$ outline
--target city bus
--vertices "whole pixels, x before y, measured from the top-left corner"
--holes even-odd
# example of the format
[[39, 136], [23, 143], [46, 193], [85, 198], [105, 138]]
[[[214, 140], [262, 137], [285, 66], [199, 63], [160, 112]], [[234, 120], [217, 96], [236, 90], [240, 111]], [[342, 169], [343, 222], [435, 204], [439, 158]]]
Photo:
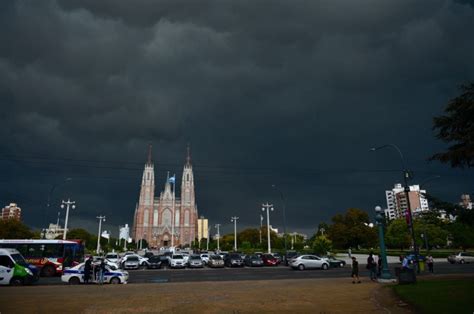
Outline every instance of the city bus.
[[39, 268], [42, 276], [53, 276], [58, 274], [62, 274], [63, 267], [72, 267], [83, 261], [84, 257], [84, 246], [81, 240], [37, 240], [15, 239], [7, 239], [5, 240], [0, 240], [0, 248], [12, 248], [18, 250], [24, 257], [28, 263], [34, 265]]

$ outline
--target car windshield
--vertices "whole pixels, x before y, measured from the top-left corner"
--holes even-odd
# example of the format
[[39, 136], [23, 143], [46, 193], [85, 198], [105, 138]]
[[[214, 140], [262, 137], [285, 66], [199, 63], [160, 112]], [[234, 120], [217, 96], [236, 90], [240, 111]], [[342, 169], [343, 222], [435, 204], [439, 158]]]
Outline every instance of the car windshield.
[[251, 255], [250, 254], [249, 259], [258, 259], [260, 258], [256, 255]]
[[241, 255], [237, 254], [231, 254], [228, 256], [232, 259], [241, 259]]
[[28, 266], [28, 265], [24, 259], [22, 255], [18, 254], [12, 254], [11, 256], [16, 263], [22, 266]]
[[196, 260], [201, 260], [201, 257], [198, 255], [193, 255], [189, 257], [191, 258], [189, 259]]
[[181, 255], [173, 255], [172, 259], [183, 259], [183, 256]]
[[160, 261], [160, 257], [158, 256], [151, 256], [149, 259], [150, 262], [155, 262]]
[[223, 258], [219, 255], [213, 255], [209, 258], [216, 260], [220, 260]]
[[270, 254], [264, 254], [264, 257], [268, 259], [273, 259], [274, 257]]
[[139, 260], [138, 257], [134, 256], [131, 256], [127, 258], [127, 261], [138, 261]]
[[109, 254], [105, 257], [109, 259], [114, 259], [118, 258], [117, 254]]

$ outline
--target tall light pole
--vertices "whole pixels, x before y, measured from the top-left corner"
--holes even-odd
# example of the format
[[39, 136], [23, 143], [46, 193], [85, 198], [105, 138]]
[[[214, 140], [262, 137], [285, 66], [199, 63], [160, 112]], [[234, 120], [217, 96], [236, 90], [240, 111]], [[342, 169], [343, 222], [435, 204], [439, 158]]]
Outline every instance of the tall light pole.
[[263, 219], [264, 219], [262, 215], [260, 213], [260, 227], [259, 232], [260, 244], [262, 244], [262, 233], [263, 223]]
[[376, 213], [375, 218], [378, 225], [379, 234], [380, 250], [382, 261], [381, 279], [386, 280], [390, 280], [392, 279], [392, 275], [391, 275], [388, 267], [386, 251], [384, 239], [384, 229], [385, 217], [381, 207], [376, 205], [375, 210]]
[[100, 246], [101, 230], [101, 225], [103, 220], [105, 223], [106, 217], [104, 216], [98, 216], [95, 218], [99, 219], [99, 223], [98, 236], [97, 246], [96, 253], [99, 254], [100, 250]]
[[173, 177], [168, 179], [168, 181], [173, 183], [173, 197], [172, 210], [173, 214], [172, 221], [172, 228], [171, 235], [172, 233], [171, 242], [171, 246], [173, 249], [174, 252], [174, 248], [175, 226], [176, 215], [175, 210], [175, 183], [176, 177], [174, 174]]
[[210, 232], [211, 228], [209, 225], [208, 229], [206, 245], [206, 251], [209, 251], [209, 246], [210, 236]]
[[67, 236], [68, 219], [69, 213], [69, 211], [70, 205], [72, 209], [75, 209], [75, 201], [70, 201], [70, 199], [66, 202], [63, 200], [62, 201], [61, 208], [64, 208], [66, 204], [66, 210], [65, 223], [63, 236], [63, 240], [66, 240]]
[[234, 252], [237, 251], [237, 220], [240, 218], [235, 216], [233, 217], [231, 217], [231, 222], [235, 223], [234, 224]]
[[216, 233], [217, 239], [217, 251], [220, 251], [219, 241], [220, 237], [220, 229], [219, 229], [221, 224], [216, 224], [215, 227], [217, 230], [217, 235]]
[[271, 254], [271, 250], [270, 235], [270, 224], [269, 213], [270, 209], [272, 212], [274, 209], [272, 204], [270, 204], [267, 202], [266, 204], [262, 204], [262, 211], [265, 211], [266, 209], [267, 219], [267, 229], [268, 253]]
[[411, 234], [413, 245], [415, 257], [415, 261], [417, 266], [417, 272], [420, 272], [418, 253], [418, 249], [416, 241], [414, 229], [412, 212], [411, 207], [409, 194], [410, 190], [408, 183], [408, 179], [409, 179], [411, 175], [406, 166], [405, 160], [401, 151], [397, 145], [393, 144], [387, 144], [382, 146], [370, 149], [370, 151], [376, 151], [380, 149], [387, 148], [391, 148], [395, 149], [398, 153], [400, 158], [401, 163], [404, 182], [404, 189], [405, 195], [407, 202], [407, 213], [406, 213], [408, 220], [408, 226]]
[[284, 240], [284, 247], [285, 253], [284, 257], [286, 260], [287, 254], [287, 248], [286, 229], [286, 201], [281, 190], [274, 184], [271, 186], [278, 192], [279, 192], [280, 197], [283, 207], [283, 214]]

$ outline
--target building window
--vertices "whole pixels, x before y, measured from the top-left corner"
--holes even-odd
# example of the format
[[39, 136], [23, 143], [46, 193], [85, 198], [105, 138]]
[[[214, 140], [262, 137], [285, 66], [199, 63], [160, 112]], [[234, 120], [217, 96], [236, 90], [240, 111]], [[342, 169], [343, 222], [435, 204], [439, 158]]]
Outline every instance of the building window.
[[185, 226], [189, 226], [189, 222], [190, 218], [189, 215], [190, 217], [189, 211], [186, 210], [185, 212], [184, 219], [184, 224]]
[[155, 209], [154, 211], [153, 218], [153, 225], [154, 227], [158, 226], [158, 210]]
[[149, 211], [150, 210], [146, 209], [144, 211], [144, 221], [143, 225], [146, 227], [148, 226], [149, 222]]
[[171, 211], [169, 209], [165, 209], [163, 212], [162, 217], [162, 224], [167, 226], [171, 226], [171, 216], [172, 218]]
[[189, 176], [189, 172], [187, 175], [187, 181], [191, 180], [190, 179]]

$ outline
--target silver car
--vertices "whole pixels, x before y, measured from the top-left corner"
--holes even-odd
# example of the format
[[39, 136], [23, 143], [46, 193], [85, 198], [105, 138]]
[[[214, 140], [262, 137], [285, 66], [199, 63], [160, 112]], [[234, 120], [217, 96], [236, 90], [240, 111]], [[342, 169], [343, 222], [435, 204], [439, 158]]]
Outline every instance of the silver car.
[[452, 264], [456, 263], [460, 263], [461, 264], [474, 262], [474, 254], [466, 252], [459, 252], [458, 254], [454, 255], [450, 255], [448, 258], [448, 262], [450, 262]]
[[187, 263], [189, 268], [201, 268], [205, 265], [204, 264], [202, 260], [200, 255], [191, 255], [189, 258]]
[[290, 261], [289, 266], [293, 268], [294, 269], [302, 270], [309, 269], [317, 269], [315, 268], [326, 270], [329, 268], [329, 262], [325, 259], [323, 259], [315, 255], [300, 255], [302, 256], [298, 256]]
[[140, 262], [138, 257], [134, 256], [128, 256], [126, 260], [122, 263], [122, 268], [125, 269], [139, 269], [140, 265]]

